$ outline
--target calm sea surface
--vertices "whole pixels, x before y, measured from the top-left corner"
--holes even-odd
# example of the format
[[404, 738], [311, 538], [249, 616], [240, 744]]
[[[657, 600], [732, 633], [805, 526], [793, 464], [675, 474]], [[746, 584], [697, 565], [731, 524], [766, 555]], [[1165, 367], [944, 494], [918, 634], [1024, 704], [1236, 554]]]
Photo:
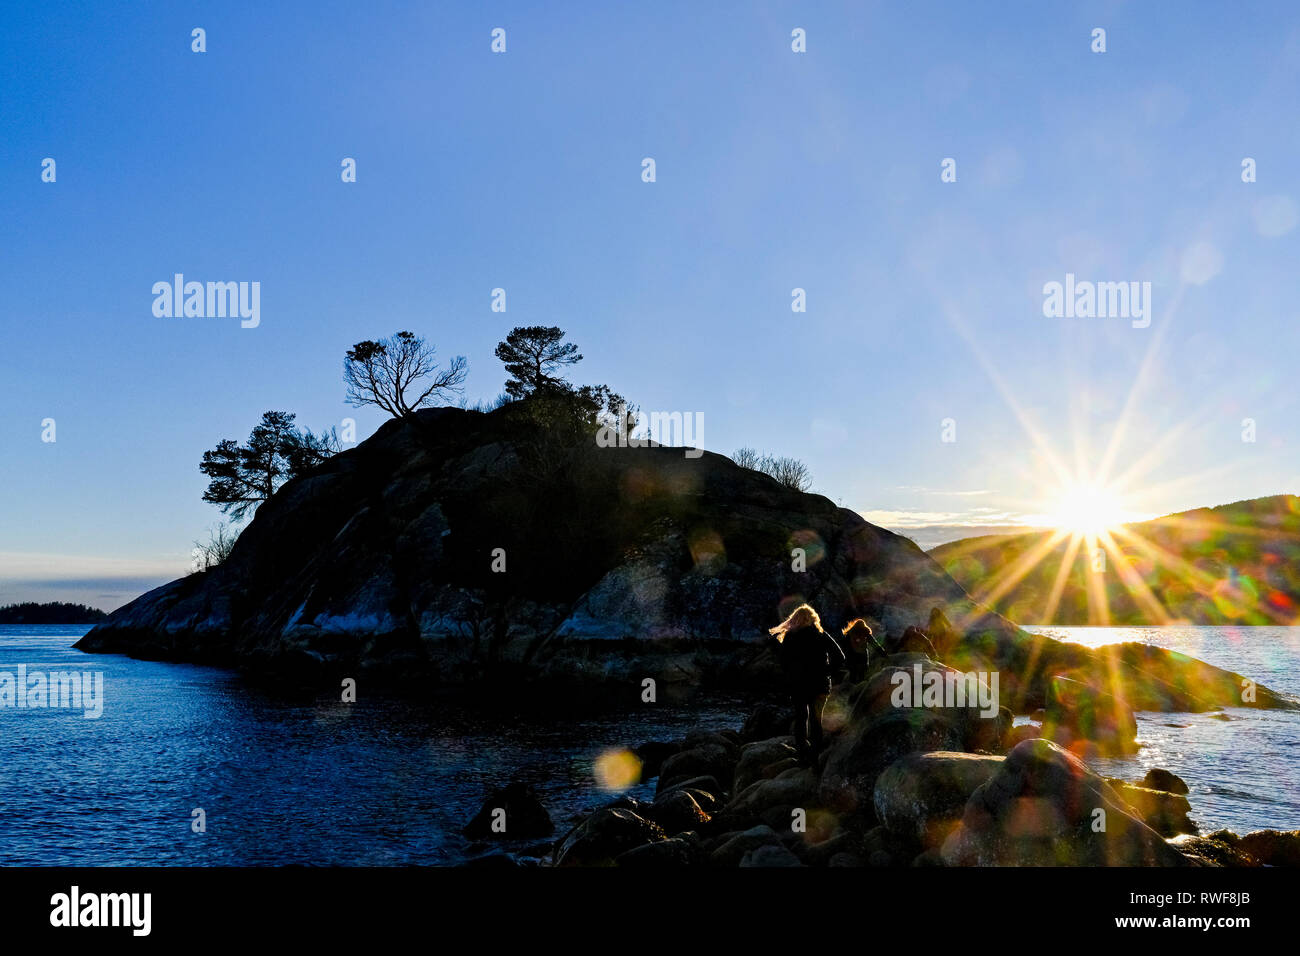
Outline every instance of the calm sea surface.
[[[224, 670], [79, 653], [70, 647], [86, 628], [0, 626], [0, 671], [99, 671], [104, 675], [104, 708], [98, 720], [71, 709], [0, 709], [0, 865], [448, 864], [477, 852], [459, 833], [490, 789], [519, 778], [536, 784], [562, 833], [572, 816], [611, 797], [595, 784], [592, 764], [603, 751], [652, 739], [677, 739], [693, 728], [738, 728], [749, 708], [744, 700], [713, 698], [682, 706], [666, 703], [592, 717], [540, 717], [484, 692], [471, 708], [449, 702], [421, 704], [361, 696], [358, 702], [283, 700]], [[1300, 714], [1229, 709], [1230, 722], [1192, 714], [1139, 714], [1140, 753], [1133, 759], [1096, 761], [1099, 772], [1135, 780], [1151, 765], [1171, 769], [1190, 783], [1193, 815], [1206, 830], [1224, 826], [1242, 832], [1265, 827], [1300, 828]], [[1095, 646], [1122, 640], [1149, 641], [1252, 676], [1275, 689], [1300, 696], [1300, 628], [1033, 628], [1038, 632]], [[190, 831], [195, 807], [206, 811], [206, 833]], [[653, 792], [653, 781], [630, 791], [640, 797]]]
[[[592, 763], [603, 751], [656, 739], [677, 739], [696, 727], [738, 729], [748, 711], [743, 701], [715, 699], [681, 707], [663, 701], [620, 714], [560, 719], [515, 711], [509, 702], [484, 691], [470, 709], [453, 703], [420, 705], [365, 697], [363, 685], [355, 705], [330, 700], [288, 702], [249, 685], [237, 673], [189, 665], [139, 661], [116, 655], [89, 655], [70, 648], [86, 628], [0, 626], [0, 671], [102, 671], [105, 701], [101, 718], [87, 720], [80, 711], [0, 708], [0, 865], [419, 865], [456, 863], [475, 853], [459, 830], [477, 813], [488, 791], [518, 778], [536, 784], [561, 835], [572, 815], [614, 798], [596, 787]], [[206, 811], [206, 833], [191, 832], [192, 810]], [[627, 792], [649, 798], [653, 781]]]

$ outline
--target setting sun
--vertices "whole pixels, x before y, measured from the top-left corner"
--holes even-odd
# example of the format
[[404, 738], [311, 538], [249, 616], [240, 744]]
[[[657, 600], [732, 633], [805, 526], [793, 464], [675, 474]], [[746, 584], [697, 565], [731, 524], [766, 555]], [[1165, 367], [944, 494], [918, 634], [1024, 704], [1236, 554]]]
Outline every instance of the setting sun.
[[1052, 516], [1052, 522], [1058, 529], [1079, 535], [1094, 536], [1133, 519], [1124, 509], [1117, 495], [1107, 489], [1093, 485], [1077, 484], [1064, 489]]

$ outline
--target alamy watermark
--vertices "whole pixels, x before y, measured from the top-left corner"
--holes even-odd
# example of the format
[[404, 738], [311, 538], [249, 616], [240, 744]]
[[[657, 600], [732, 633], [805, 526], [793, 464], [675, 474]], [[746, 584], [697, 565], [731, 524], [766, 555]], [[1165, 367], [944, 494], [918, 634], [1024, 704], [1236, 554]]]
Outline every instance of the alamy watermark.
[[16, 671], [0, 671], [0, 709], [81, 709], [86, 719], [97, 719], [104, 713], [103, 673], [98, 671], [29, 671], [26, 664], [19, 664]]
[[1051, 318], [1129, 318], [1133, 328], [1147, 328], [1151, 321], [1151, 282], [1126, 281], [1108, 282], [1077, 281], [1074, 273], [1066, 273], [1065, 282], [1048, 281], [1043, 287], [1043, 316]]
[[890, 681], [894, 686], [891, 696], [891, 704], [898, 708], [927, 707], [946, 708], [980, 707], [980, 717], [989, 718], [996, 717], [999, 712], [999, 672], [923, 671], [921, 664], [917, 662], [910, 673], [900, 670], [891, 675]]
[[164, 281], [154, 282], [151, 292], [155, 297], [152, 309], [154, 316], [161, 318], [182, 317], [211, 318], [240, 317], [242, 328], [257, 328], [260, 323], [260, 281], [241, 281], [211, 282], [185, 281], [183, 274], [176, 273], [171, 282]]
[[629, 413], [625, 406], [620, 406], [615, 423], [602, 425], [597, 432], [596, 443], [598, 447], [625, 447], [636, 448], [657, 445], [668, 447], [685, 446], [684, 457], [692, 459], [701, 457], [703, 453], [703, 412], [658, 411]]

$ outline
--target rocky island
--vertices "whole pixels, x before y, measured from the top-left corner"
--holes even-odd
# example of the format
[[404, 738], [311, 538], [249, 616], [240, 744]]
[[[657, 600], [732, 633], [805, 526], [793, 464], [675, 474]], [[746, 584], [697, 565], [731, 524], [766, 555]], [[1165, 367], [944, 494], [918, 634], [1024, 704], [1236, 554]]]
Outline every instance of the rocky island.
[[[1155, 647], [1129, 643], [1095, 650], [1034, 635], [983, 607], [916, 545], [817, 495], [794, 490], [720, 455], [661, 446], [603, 447], [591, 433], [541, 426], [526, 400], [488, 411], [425, 409], [386, 423], [372, 437], [289, 482], [263, 505], [222, 564], [151, 591], [114, 613], [78, 642], [81, 650], [222, 665], [324, 686], [345, 676], [401, 688], [567, 686], [595, 696], [634, 698], [648, 678], [665, 685], [746, 687], [758, 696], [777, 687], [778, 672], [760, 637], [796, 603], [813, 603], [829, 629], [861, 616], [890, 638], [865, 680], [834, 694], [823, 715], [830, 742], [815, 767], [796, 765], [783, 709], [760, 706], [745, 728], [695, 734], [636, 754], [642, 778], [658, 777], [659, 797], [650, 805], [624, 799], [597, 811], [552, 847], [554, 863], [883, 864], [1182, 864], [1282, 860], [1295, 851], [1292, 838], [1197, 836], [1175, 778], [1132, 784], [1098, 778], [1083, 762], [1092, 754], [1132, 752], [1136, 728], [1133, 710], [1206, 711], [1227, 707], [1296, 708], [1298, 703], [1240, 675]], [[900, 678], [972, 673], [997, 676], [999, 705], [991, 715], [971, 706], [899, 705], [892, 692]], [[896, 637], [915, 625], [929, 628], [925, 646], [904, 646]]]

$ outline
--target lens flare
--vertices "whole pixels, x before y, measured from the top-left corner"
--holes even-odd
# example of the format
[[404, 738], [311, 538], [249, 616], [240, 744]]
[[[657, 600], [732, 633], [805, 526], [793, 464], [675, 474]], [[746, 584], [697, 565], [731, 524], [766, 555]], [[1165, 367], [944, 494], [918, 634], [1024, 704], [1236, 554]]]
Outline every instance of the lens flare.
[[598, 786], [603, 790], [610, 792], [623, 791], [639, 783], [641, 778], [642, 762], [635, 754], [625, 749], [607, 750], [595, 759], [594, 772]]

